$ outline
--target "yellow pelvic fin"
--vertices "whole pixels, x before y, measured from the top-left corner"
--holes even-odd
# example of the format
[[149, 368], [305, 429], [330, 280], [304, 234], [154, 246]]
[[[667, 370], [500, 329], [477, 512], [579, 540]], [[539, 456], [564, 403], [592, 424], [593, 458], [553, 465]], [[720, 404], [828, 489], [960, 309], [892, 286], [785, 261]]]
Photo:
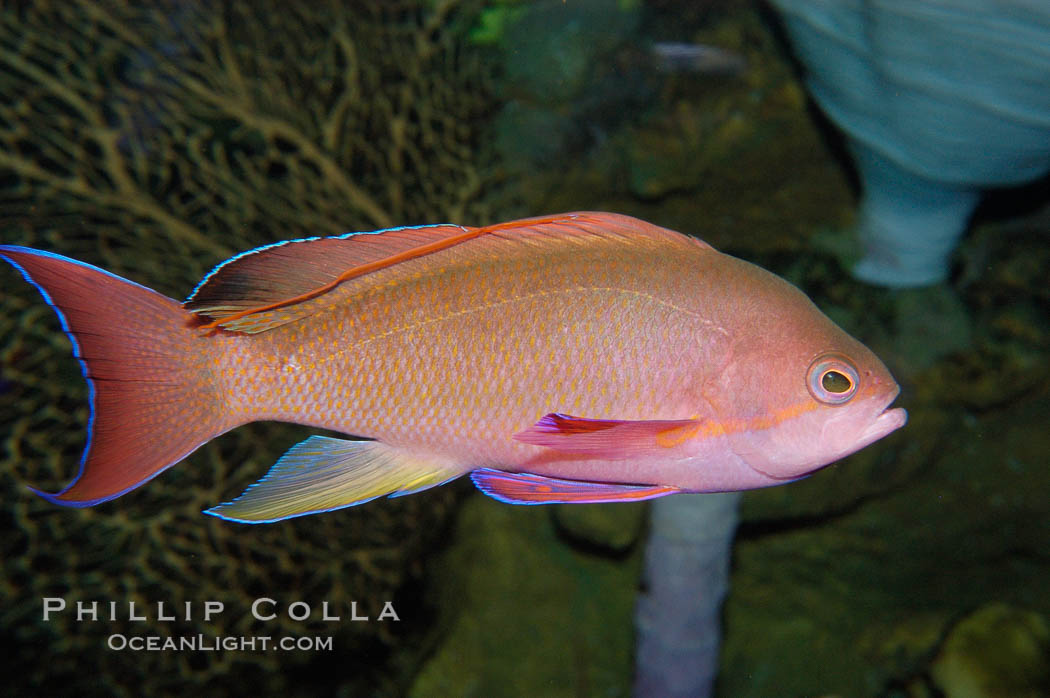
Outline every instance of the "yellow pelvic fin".
[[234, 500], [209, 509], [204, 512], [228, 520], [246, 523], [266, 523], [353, 506], [384, 495], [397, 496], [413, 493], [441, 484], [457, 477], [468, 470], [453, 463], [430, 457], [420, 457], [376, 441], [353, 441], [321, 436], [312, 436], [293, 447], [274, 465], [266, 475]]

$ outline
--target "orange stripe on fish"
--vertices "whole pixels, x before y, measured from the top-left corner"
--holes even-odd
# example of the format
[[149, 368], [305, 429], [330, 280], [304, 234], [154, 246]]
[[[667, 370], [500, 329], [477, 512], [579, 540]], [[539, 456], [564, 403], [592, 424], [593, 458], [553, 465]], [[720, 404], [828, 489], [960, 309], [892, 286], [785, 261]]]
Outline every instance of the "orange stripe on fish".
[[771, 429], [785, 422], [817, 409], [819, 405], [811, 401], [810, 403], [799, 403], [783, 408], [776, 409], [772, 414], [756, 416], [748, 419], [730, 418], [710, 425], [713, 429], [704, 429], [704, 436], [714, 436], [724, 434], [734, 434], [749, 431], [759, 431]]
[[716, 420], [705, 421], [695, 418], [686, 420], [633, 422], [621, 420], [591, 419], [560, 414], [549, 414], [534, 425], [514, 436], [519, 441], [568, 451], [585, 452], [595, 455], [608, 456], [599, 444], [604, 440], [614, 443], [619, 457], [625, 457], [656, 448], [668, 449], [680, 446], [691, 439], [716, 437], [744, 431], [769, 429], [816, 408], [816, 404], [801, 403], [778, 410], [772, 415], [743, 419]]

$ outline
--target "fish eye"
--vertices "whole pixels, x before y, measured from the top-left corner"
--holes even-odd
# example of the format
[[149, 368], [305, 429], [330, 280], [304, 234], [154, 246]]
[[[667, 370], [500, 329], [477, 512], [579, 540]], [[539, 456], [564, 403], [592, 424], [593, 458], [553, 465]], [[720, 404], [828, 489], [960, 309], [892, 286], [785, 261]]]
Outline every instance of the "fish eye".
[[827, 391], [834, 394], [842, 394], [848, 392], [852, 387], [853, 383], [848, 377], [841, 373], [832, 369], [825, 372], [821, 379], [821, 385]]
[[811, 394], [820, 402], [831, 405], [843, 404], [852, 398], [858, 389], [859, 377], [857, 370], [850, 361], [843, 356], [836, 354], [824, 354], [816, 359], [811, 365], [808, 372], [807, 385]]

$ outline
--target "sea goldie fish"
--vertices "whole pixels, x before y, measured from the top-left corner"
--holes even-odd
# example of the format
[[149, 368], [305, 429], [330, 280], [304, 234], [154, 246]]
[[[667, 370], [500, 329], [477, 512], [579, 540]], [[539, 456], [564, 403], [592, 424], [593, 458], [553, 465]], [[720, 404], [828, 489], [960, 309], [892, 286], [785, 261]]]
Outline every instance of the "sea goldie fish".
[[92, 390], [88, 440], [76, 479], [56, 494], [33, 490], [53, 503], [81, 508], [113, 499], [151, 480], [208, 441], [242, 424], [262, 420], [293, 422], [353, 435], [351, 440], [315, 435], [296, 445], [240, 497], [205, 512], [229, 520], [258, 524], [351, 506], [379, 497], [408, 495], [469, 473], [480, 491], [515, 504], [632, 501], [685, 492], [717, 492], [763, 487], [798, 479], [883, 437], [905, 424], [906, 412], [890, 406], [900, 389], [878, 357], [827, 319], [798, 289], [769, 272], [719, 252], [697, 239], [620, 214], [579, 212], [476, 227], [433, 225], [280, 242], [237, 255], [209, 272], [183, 304], [90, 265], [52, 253], [3, 244], [0, 254], [37, 287], [59, 315]]

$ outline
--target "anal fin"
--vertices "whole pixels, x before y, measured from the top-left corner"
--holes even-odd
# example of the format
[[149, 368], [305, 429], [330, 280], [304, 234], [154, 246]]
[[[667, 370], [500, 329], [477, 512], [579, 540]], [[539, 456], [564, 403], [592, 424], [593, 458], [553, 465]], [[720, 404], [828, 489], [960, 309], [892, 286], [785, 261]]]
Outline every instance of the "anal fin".
[[678, 488], [667, 486], [593, 482], [554, 478], [529, 473], [509, 472], [486, 468], [471, 472], [471, 479], [480, 491], [500, 501], [508, 503], [529, 505], [559, 503], [593, 503], [638, 501], [660, 497], [679, 492]]
[[266, 523], [353, 506], [385, 495], [396, 496], [413, 493], [441, 484], [461, 475], [466, 470], [451, 462], [411, 454], [377, 441], [353, 441], [322, 436], [312, 436], [293, 447], [281, 457], [265, 476], [232, 501], [210, 508], [204, 512], [228, 520], [246, 523]]

